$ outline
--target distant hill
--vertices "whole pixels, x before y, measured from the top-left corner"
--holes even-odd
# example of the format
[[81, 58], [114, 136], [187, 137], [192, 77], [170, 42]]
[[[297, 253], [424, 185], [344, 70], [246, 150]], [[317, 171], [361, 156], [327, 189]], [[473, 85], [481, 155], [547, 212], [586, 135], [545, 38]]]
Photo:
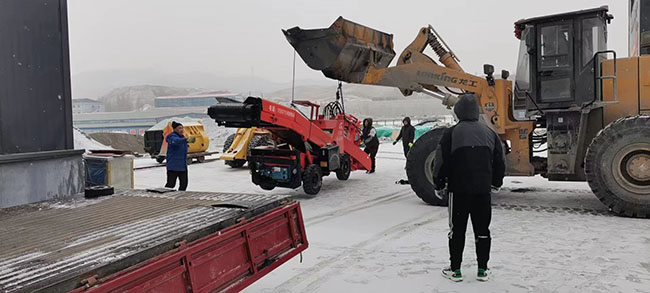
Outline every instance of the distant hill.
[[102, 96], [99, 100], [105, 104], [106, 111], [110, 112], [119, 111], [126, 111], [143, 110], [154, 106], [154, 98], [159, 96], [180, 95], [184, 95], [206, 91], [198, 88], [181, 88], [153, 85], [139, 85], [137, 86], [133, 86], [121, 87], [114, 89]]
[[[163, 73], [153, 70], [97, 70], [78, 73], [72, 76], [73, 97], [99, 97], [116, 88], [147, 84], [162, 85], [180, 88], [201, 88], [209, 90], [222, 90], [246, 94], [250, 93], [258, 95], [291, 87], [291, 82], [281, 83], [270, 81], [259, 77], [243, 76], [218, 76], [212, 73], [200, 72], [178, 73]], [[325, 78], [316, 80], [296, 80], [296, 85], [319, 85], [336, 84], [331, 80]]]

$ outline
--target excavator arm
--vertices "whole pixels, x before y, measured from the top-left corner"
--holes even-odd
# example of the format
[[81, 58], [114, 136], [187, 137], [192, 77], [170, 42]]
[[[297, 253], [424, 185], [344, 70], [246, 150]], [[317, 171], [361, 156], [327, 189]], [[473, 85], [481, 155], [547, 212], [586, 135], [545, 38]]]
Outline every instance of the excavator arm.
[[[494, 129], [509, 146], [507, 157], [509, 174], [528, 176], [535, 174], [531, 162], [529, 137], [533, 129], [532, 121], [514, 121], [511, 108], [512, 82], [505, 79], [496, 80], [492, 77], [493, 67], [487, 65], [485, 78], [466, 73], [458, 63], [458, 59], [431, 26], [421, 28], [414, 40], [400, 55], [396, 65], [389, 66], [395, 55], [393, 48], [392, 35], [349, 21], [340, 17], [328, 28], [307, 30], [296, 27], [282, 31], [289, 42], [309, 67], [323, 72], [326, 77], [351, 83], [385, 86], [399, 88], [403, 95], [407, 96], [415, 92], [421, 92], [441, 100], [449, 109], [454, 106], [458, 100], [457, 96], [440, 90], [439, 87], [453, 88], [466, 92], [474, 93], [478, 98], [482, 111], [482, 118], [487, 125]], [[438, 63], [423, 52], [429, 45], [439, 58]]]

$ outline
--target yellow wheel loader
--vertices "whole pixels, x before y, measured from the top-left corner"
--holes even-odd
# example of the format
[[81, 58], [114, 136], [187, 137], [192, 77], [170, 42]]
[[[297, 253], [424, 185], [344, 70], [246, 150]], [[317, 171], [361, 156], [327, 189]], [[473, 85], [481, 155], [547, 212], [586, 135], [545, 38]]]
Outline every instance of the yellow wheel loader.
[[238, 128], [236, 132], [228, 137], [224, 143], [223, 152], [220, 159], [224, 161], [226, 165], [230, 166], [233, 168], [239, 168], [246, 164], [248, 155], [250, 154], [250, 150], [259, 146], [272, 146], [274, 143], [269, 132], [263, 129], [253, 127], [251, 128]]
[[[552, 181], [587, 181], [597, 197], [613, 211], [619, 214], [636, 217], [650, 217], [650, 104], [650, 55], [617, 59], [615, 51], [607, 50], [607, 25], [612, 19], [607, 6], [597, 8], [520, 20], [515, 23], [515, 35], [521, 42], [515, 82], [508, 80], [509, 72], [504, 69], [497, 79], [492, 65], [484, 65], [484, 76], [477, 76], [464, 72], [457, 57], [431, 26], [421, 28], [413, 41], [399, 56], [395, 65], [390, 66], [395, 54], [391, 35], [339, 18], [329, 28], [306, 30], [296, 27], [283, 31], [289, 42], [309, 67], [323, 72], [326, 77], [346, 82], [399, 88], [405, 97], [418, 91], [441, 100], [448, 107], [453, 107], [462, 93], [475, 93], [482, 108], [481, 120], [499, 134], [507, 152], [507, 172], [509, 176], [530, 176], [540, 174]], [[444, 129], [438, 128], [428, 132], [416, 141], [407, 158], [407, 172], [409, 183], [417, 195], [430, 205], [447, 205], [447, 199], [435, 196], [432, 175], [434, 154]], [[429, 46], [439, 59], [434, 59], [422, 53]], [[537, 151], [547, 151], [547, 158], [532, 156]], [[486, 47], [476, 54], [488, 54], [492, 48]]]

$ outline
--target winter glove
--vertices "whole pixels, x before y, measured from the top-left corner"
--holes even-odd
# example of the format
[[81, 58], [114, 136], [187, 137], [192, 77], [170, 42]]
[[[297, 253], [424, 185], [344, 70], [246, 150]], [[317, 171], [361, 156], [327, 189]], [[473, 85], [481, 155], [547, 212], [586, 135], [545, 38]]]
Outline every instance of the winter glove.
[[193, 143], [197, 140], [196, 139], [195, 137], [191, 137], [187, 139], [187, 142], [189, 143]]
[[494, 193], [498, 193], [501, 189], [501, 187], [493, 186], [491, 186], [491, 192]]
[[396, 145], [397, 143], [397, 141], [393, 141], [393, 143], [391, 144]]
[[413, 143], [411, 142], [407, 144], [409, 145], [407, 146], [412, 147], [413, 145]]

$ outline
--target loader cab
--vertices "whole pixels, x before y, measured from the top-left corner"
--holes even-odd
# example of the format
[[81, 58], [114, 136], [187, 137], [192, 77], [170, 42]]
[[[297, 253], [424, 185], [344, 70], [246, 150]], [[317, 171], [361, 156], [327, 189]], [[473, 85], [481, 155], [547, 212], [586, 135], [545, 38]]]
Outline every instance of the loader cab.
[[540, 115], [547, 110], [560, 110], [577, 107], [582, 107], [593, 102], [597, 99], [596, 78], [600, 73], [600, 64], [606, 57], [603, 51], [607, 51], [607, 25], [613, 17], [609, 15], [607, 5], [599, 8], [521, 20], [515, 23], [515, 35], [521, 40], [516, 75], [514, 97], [514, 115], [517, 120], [527, 120]]

